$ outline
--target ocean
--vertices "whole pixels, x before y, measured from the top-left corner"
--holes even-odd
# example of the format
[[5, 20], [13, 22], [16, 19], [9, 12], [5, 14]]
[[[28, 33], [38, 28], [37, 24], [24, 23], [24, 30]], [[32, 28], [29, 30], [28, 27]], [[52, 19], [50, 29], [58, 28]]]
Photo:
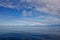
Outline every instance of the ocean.
[[58, 26], [45, 26], [41, 27], [40, 25], [40, 27], [36, 26], [38, 27], [28, 26], [0, 26], [0, 40], [60, 40], [60, 27]]

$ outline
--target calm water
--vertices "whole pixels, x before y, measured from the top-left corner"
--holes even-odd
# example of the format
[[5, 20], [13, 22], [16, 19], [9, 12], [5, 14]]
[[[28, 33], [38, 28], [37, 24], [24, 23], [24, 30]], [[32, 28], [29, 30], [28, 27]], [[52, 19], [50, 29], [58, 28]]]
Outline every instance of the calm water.
[[16, 26], [0, 26], [0, 40], [60, 40], [60, 27], [59, 26], [53, 27], [52, 26], [50, 27], [51, 26], [39, 27], [28, 27]]

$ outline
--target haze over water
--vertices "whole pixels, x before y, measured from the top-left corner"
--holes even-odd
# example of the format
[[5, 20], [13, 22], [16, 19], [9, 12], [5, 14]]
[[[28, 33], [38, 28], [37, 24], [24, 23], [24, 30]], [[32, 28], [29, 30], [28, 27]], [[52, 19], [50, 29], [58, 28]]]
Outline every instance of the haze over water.
[[0, 27], [0, 33], [8, 33], [18, 31], [22, 31], [32, 33], [38, 33], [51, 34], [55, 34], [60, 35], [60, 27], [59, 26], [55, 27], [56, 26], [52, 27], [54, 26], [50, 27], [51, 26], [46, 26], [40, 27], [42, 26], [38, 27], [28, 26], [29, 27], [25, 26], [27, 27], [23, 26], [4, 26]]

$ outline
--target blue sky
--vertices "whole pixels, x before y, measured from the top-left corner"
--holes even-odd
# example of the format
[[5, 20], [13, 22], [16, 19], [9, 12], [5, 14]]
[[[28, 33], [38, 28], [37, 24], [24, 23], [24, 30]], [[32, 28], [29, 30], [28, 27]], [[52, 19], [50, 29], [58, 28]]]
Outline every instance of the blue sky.
[[60, 7], [59, 3], [60, 5], [60, 0], [0, 0], [0, 26], [6, 26], [19, 25], [53, 25], [60, 24]]

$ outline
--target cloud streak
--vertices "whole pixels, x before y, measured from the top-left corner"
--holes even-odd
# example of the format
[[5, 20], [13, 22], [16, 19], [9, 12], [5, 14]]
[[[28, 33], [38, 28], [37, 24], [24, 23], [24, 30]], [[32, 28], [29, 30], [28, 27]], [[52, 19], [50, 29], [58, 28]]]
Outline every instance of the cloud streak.
[[[60, 24], [60, 0], [0, 0], [0, 6], [4, 6], [3, 7], [15, 9], [19, 11], [21, 9], [23, 9], [22, 16], [31, 16], [37, 19], [40, 19], [35, 21], [34, 20], [30, 20], [30, 18], [28, 21], [28, 17], [26, 21], [26, 19], [22, 19], [24, 24], [25, 23], [29, 24], [27, 23], [32, 24]], [[19, 20], [21, 20], [20, 18]], [[59, 18], [58, 19], [58, 17], [59, 17]], [[42, 20], [41, 21], [41, 19], [42, 19]]]
[[[46, 12], [52, 15], [59, 16], [60, 18], [60, 11], [59, 13], [60, 9], [60, 0], [37, 0], [37, 3], [36, 0], [32, 2], [36, 3], [34, 4], [37, 4], [37, 9], [35, 10], [42, 11]], [[43, 5], [42, 7], [40, 6]]]
[[[22, 7], [25, 8], [31, 9], [32, 7], [36, 7], [35, 11], [36, 10], [41, 11], [48, 13], [52, 15], [59, 16], [60, 18], [60, 0], [0, 0], [0, 6], [11, 8], [16, 9], [18, 10], [22, 8]], [[27, 3], [27, 4], [26, 5], [26, 3]]]

